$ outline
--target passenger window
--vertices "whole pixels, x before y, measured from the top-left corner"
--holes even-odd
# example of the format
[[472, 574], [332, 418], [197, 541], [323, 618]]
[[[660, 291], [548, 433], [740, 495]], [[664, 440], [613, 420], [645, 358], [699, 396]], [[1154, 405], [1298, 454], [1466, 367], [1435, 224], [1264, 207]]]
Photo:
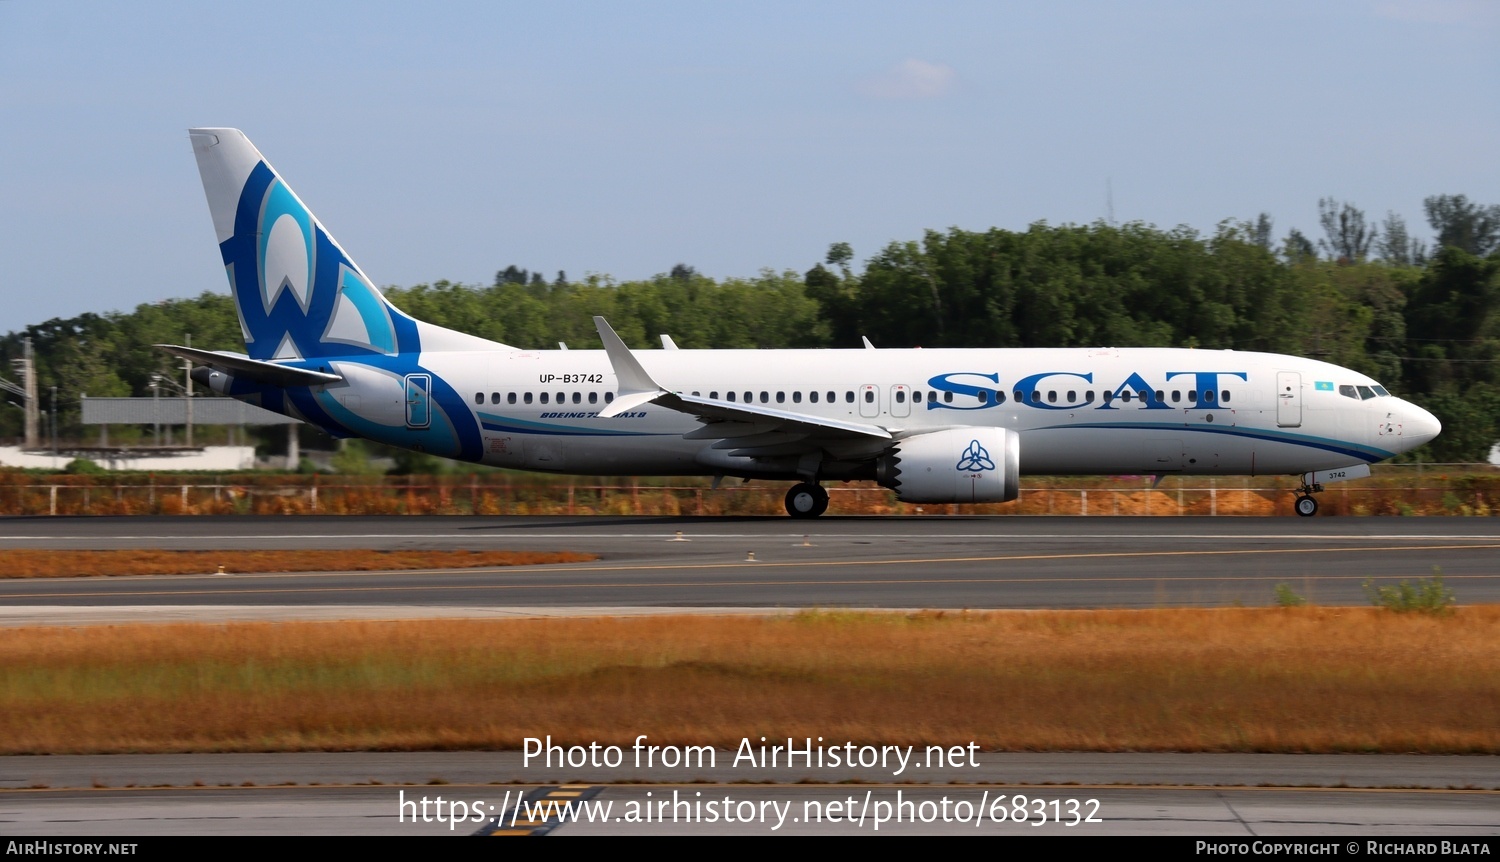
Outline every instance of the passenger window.
[[1112, 404], [1114, 397], [1113, 393], [1109, 391], [1104, 391], [1102, 395], [1102, 399], [1105, 406]]
[[802, 399], [802, 393], [799, 391], [794, 391], [792, 394], [792, 403], [801, 403]]
[[1091, 389], [1087, 391], [1085, 391], [1084, 396], [1085, 403], [1093, 404], [1094, 398], [1094, 394]]
[[590, 392], [588, 396], [588, 402], [591, 404], [597, 404], [598, 400], [598, 392]]
[[517, 395], [514, 391], [507, 394], [507, 403], [512, 405], [516, 404], [517, 400]]
[[524, 395], [524, 403], [530, 405], [533, 401], [533, 393], [528, 391]]
[[819, 403], [819, 393], [816, 391], [811, 391], [809, 394], [809, 401], [812, 403]]
[[1030, 395], [1030, 403], [1035, 404], [1041, 403], [1041, 395], [1040, 391], [1033, 390]]
[[1125, 390], [1120, 397], [1122, 401], [1126, 403], [1130, 403], [1132, 399], [1132, 392], [1129, 390]]
[[475, 403], [481, 405], [484, 403], [483, 393], [480, 392], [475, 394]]
[[904, 404], [906, 401], [906, 396], [905, 392], [901, 390], [897, 390], [895, 394], [895, 399], [898, 404]]
[[540, 404], [549, 404], [549, 393], [544, 392], [540, 394]]
[[1221, 403], [1228, 403], [1230, 400], [1230, 390], [1223, 390], [1221, 393]]
[[1070, 390], [1067, 394], [1067, 399], [1069, 403], [1073, 403], [1077, 400], [1076, 395], [1076, 391]]
[[743, 399], [745, 403], [753, 403], [753, 392], [748, 391], [743, 393]]
[[1161, 390], [1156, 390], [1155, 393], [1156, 403], [1165, 403], [1164, 392]]
[[921, 403], [923, 399], [923, 393], [920, 391], [913, 391], [912, 396], [912, 401], [915, 403]]
[[1014, 400], [1019, 404], [1025, 403], [1025, 399], [1024, 394], [1021, 390], [1014, 390], [1013, 393]]
[[785, 393], [782, 391], [778, 391], [776, 394], [776, 403], [785, 403]]
[[980, 405], [987, 405], [989, 401], [989, 392], [981, 390], [976, 393], [977, 400]]
[[1057, 399], [1056, 391], [1049, 390], [1047, 394], [1047, 399], [1049, 403], [1056, 403]]
[[769, 403], [769, 393], [766, 391], [762, 391], [760, 394], [760, 403]]
[[953, 399], [953, 392], [945, 392], [943, 398], [944, 403], [952, 403]]
[[[836, 402], [836, 392], [832, 391], [828, 391], [826, 394], [826, 399], [828, 403], [832, 404]], [[852, 402], [852, 393], [850, 399]]]
[[556, 401], [558, 404], [562, 404], [566, 402], [566, 394], [562, 392], [558, 392], [556, 396]]
[[605, 402], [606, 404], [611, 403], [614, 399], [614, 393], [610, 392], [606, 392], [604, 396]]
[[1189, 390], [1187, 393], [1189, 403], [1196, 404], [1197, 402], [1197, 394], [1198, 394], [1196, 390]]
[[729, 402], [736, 402], [736, 393], [732, 391], [726, 392], [726, 397]]
[[1150, 392], [1147, 390], [1141, 390], [1137, 393], [1140, 400], [1144, 403], [1149, 402], [1150, 398]]
[[870, 390], [866, 390], [864, 393], [864, 401], [867, 403], [873, 403], [874, 399], [874, 393]]
[[1171, 399], [1173, 403], [1177, 403], [1181, 401], [1181, 390], [1173, 390], [1171, 394]]
[[1005, 392], [997, 389], [994, 394], [995, 396], [995, 401], [996, 405], [1005, 403], [1007, 397]]
[[717, 400], [719, 396], [717, 391], [710, 391], [709, 396], [710, 399]]
[[1204, 390], [1204, 402], [1210, 404], [1214, 402], [1215, 396], [1215, 392], [1212, 390]]

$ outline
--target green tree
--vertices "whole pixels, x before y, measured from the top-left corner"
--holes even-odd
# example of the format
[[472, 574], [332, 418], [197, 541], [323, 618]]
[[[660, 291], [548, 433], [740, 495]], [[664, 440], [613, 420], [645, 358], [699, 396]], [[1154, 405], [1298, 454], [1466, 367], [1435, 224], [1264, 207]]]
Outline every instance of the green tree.
[[1451, 246], [1476, 256], [1483, 257], [1500, 247], [1500, 205], [1483, 206], [1469, 201], [1465, 195], [1444, 195], [1430, 196], [1424, 200], [1424, 207], [1430, 225], [1437, 235], [1436, 242], [1439, 247]]
[[1327, 237], [1318, 243], [1331, 259], [1344, 263], [1364, 261], [1375, 238], [1375, 228], [1366, 224], [1365, 212], [1347, 202], [1340, 203], [1332, 198], [1320, 198], [1319, 203], [1319, 221]]

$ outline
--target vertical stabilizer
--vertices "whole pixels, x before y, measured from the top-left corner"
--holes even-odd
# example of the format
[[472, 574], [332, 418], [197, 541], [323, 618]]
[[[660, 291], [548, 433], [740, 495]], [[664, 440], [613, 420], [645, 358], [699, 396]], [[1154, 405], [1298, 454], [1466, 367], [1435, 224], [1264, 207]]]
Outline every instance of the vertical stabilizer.
[[506, 346], [416, 321], [391, 305], [241, 131], [227, 128], [196, 128], [189, 131], [249, 356], [263, 360], [313, 359], [336, 356], [359, 358], [416, 354], [422, 351], [502, 349]]

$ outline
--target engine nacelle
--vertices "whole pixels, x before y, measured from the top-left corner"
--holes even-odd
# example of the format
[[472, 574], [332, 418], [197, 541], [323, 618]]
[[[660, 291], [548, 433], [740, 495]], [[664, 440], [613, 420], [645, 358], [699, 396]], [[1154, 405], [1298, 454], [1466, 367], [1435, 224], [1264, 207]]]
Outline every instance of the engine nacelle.
[[878, 483], [893, 490], [903, 502], [932, 503], [964, 503], [1005, 502], [1016, 499], [1019, 493], [1019, 435], [1011, 429], [992, 427], [970, 427], [932, 432], [903, 439], [877, 460], [876, 473]]
[[195, 366], [189, 374], [193, 381], [208, 388], [217, 395], [228, 395], [233, 381], [231, 376], [223, 372], [204, 366]]

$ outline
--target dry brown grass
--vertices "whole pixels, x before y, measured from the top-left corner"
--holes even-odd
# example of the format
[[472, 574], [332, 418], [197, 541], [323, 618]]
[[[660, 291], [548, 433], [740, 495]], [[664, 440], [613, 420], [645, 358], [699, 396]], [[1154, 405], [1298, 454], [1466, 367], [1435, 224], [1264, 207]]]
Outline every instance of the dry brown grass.
[[818, 737], [867, 743], [978, 743], [986, 749], [1073, 750], [1500, 752], [1500, 607], [1464, 607], [1448, 618], [1331, 608], [917, 614], [820, 613], [781, 618], [669, 618], [184, 625], [10, 630], [0, 641], [0, 752], [64, 752], [519, 748], [525, 736], [552, 736], [555, 742], [627, 744], [644, 732], [655, 743], [736, 745], [742, 737]]
[[508, 566], [595, 561], [598, 555], [574, 552], [459, 551], [416, 550], [178, 551], [145, 549], [92, 551], [8, 550], [0, 560], [0, 578], [35, 578], [97, 576], [199, 574], [218, 572], [221, 565], [225, 573], [301, 572], [308, 571], [378, 571]]

